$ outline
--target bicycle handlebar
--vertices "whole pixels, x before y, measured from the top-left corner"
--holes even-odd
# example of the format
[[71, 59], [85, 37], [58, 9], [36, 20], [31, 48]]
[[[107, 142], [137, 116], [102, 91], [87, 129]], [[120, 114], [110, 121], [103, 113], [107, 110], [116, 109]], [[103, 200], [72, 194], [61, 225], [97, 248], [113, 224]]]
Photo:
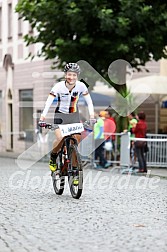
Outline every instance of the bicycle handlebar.
[[[59, 126], [60, 125], [56, 124], [57, 125], [48, 123], [43, 122], [42, 121], [40, 125], [40, 122], [38, 125], [43, 128], [50, 129], [54, 130], [59, 128]], [[96, 119], [94, 119], [87, 121], [83, 122], [83, 124], [84, 128], [88, 128], [93, 127], [93, 126], [96, 122]]]

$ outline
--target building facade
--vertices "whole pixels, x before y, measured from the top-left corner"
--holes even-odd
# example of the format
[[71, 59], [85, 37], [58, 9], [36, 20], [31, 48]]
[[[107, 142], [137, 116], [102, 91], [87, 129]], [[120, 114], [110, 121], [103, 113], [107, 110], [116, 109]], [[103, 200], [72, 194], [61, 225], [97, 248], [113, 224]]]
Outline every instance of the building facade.
[[18, 153], [20, 153], [25, 150], [27, 141], [32, 142], [34, 141], [34, 132], [37, 126], [40, 110], [43, 109], [45, 101], [48, 95], [49, 91], [53, 85], [54, 79], [58, 78], [63, 73], [52, 71], [51, 69], [52, 61], [45, 61], [41, 58], [35, 57], [32, 62], [30, 58], [26, 59], [31, 51], [35, 56], [42, 46], [40, 44], [32, 45], [27, 47], [24, 42], [23, 37], [25, 34], [34, 32], [28, 22], [19, 19], [18, 13], [15, 12], [15, 7], [17, 3], [17, 0], [0, 0], [0, 152], [11, 151]]

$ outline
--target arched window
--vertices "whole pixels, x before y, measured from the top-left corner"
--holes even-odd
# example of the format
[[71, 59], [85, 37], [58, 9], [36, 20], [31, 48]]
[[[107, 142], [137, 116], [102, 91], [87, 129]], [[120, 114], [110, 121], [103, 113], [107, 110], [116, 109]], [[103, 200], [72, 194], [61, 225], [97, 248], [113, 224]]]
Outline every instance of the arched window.
[[3, 66], [7, 72], [9, 66], [13, 69], [14, 69], [14, 65], [12, 61], [12, 58], [10, 54], [6, 54], [4, 57], [3, 64]]

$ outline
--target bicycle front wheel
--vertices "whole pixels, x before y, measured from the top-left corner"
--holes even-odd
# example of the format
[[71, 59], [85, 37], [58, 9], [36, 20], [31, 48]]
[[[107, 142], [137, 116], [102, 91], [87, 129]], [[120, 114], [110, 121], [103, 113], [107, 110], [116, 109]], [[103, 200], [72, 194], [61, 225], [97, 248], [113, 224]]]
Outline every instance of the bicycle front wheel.
[[82, 163], [81, 158], [76, 145], [71, 145], [70, 148], [69, 153], [70, 153], [69, 157], [70, 161], [70, 165], [68, 175], [68, 180], [71, 194], [73, 198], [78, 199], [79, 199], [82, 193], [83, 185], [83, 176]]
[[52, 173], [52, 177], [53, 187], [56, 194], [61, 195], [62, 195], [64, 191], [65, 181], [65, 177], [62, 173], [62, 169], [61, 168], [63, 164], [62, 161], [62, 156], [60, 153], [57, 158], [57, 169], [56, 171]]

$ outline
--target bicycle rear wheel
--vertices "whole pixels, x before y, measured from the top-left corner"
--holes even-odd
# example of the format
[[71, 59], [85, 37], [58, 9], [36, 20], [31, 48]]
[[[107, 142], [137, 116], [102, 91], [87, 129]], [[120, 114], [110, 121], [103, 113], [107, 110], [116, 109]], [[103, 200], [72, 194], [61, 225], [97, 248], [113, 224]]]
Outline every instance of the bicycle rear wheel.
[[64, 191], [65, 181], [65, 177], [62, 173], [62, 168], [61, 168], [63, 165], [62, 159], [62, 155], [60, 153], [57, 158], [57, 167], [56, 171], [52, 173], [52, 177], [53, 187], [56, 194], [61, 195], [62, 195]]
[[69, 153], [70, 153], [69, 157], [70, 161], [70, 164], [68, 176], [68, 180], [71, 194], [73, 198], [78, 199], [79, 199], [82, 193], [83, 185], [83, 176], [82, 163], [81, 158], [76, 145], [71, 145], [70, 148]]

